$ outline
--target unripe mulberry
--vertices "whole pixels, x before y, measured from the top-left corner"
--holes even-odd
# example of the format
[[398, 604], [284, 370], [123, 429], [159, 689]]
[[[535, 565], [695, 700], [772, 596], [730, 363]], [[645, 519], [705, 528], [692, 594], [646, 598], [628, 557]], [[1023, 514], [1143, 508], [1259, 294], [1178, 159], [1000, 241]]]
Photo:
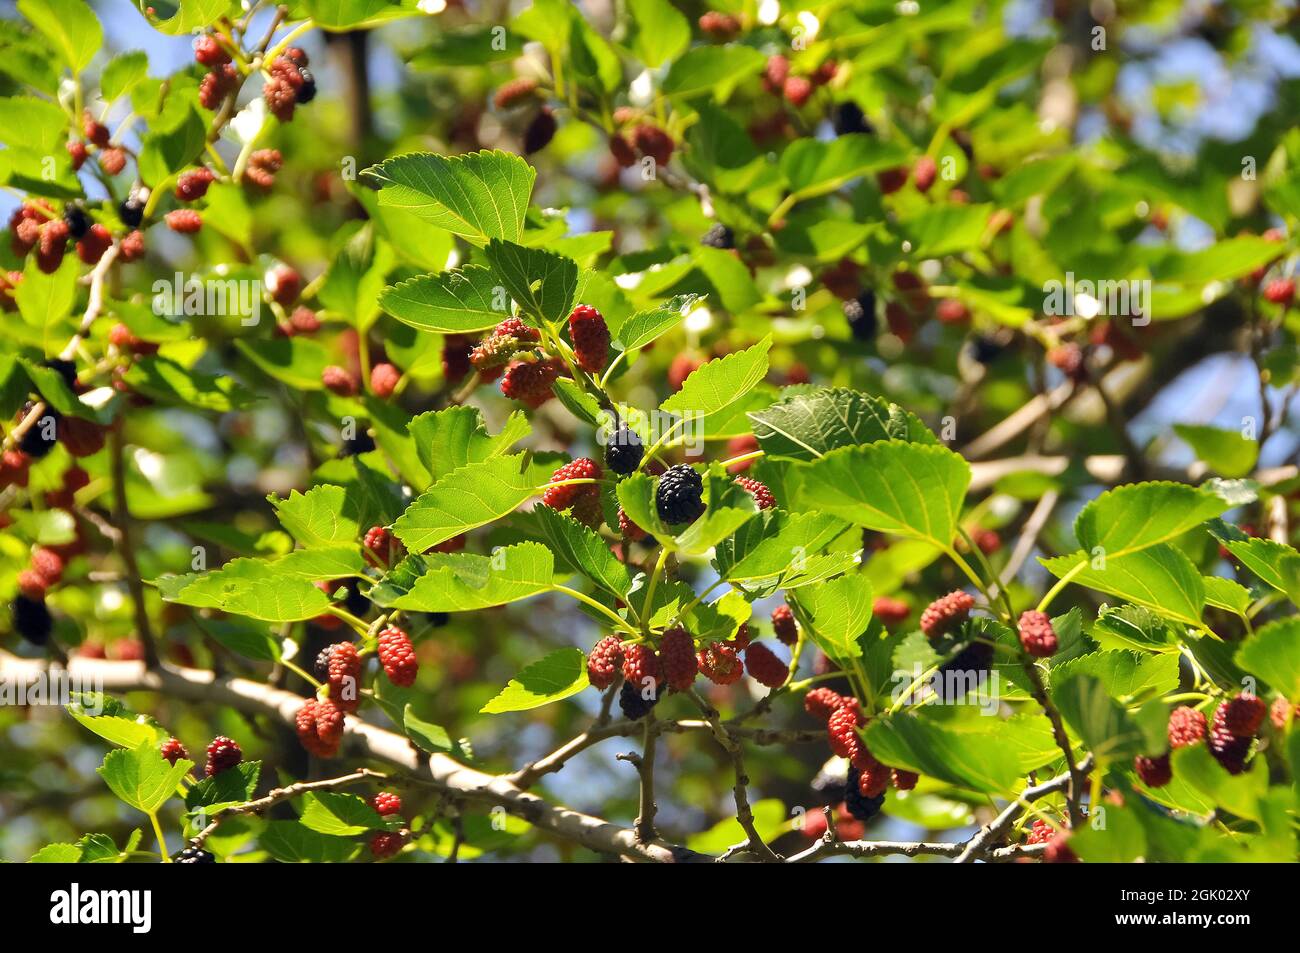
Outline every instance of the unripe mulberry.
[[[658, 688], [665, 677], [661, 658], [653, 649], [645, 645], [634, 644], [624, 646], [622, 671], [625, 680], [639, 692], [648, 687]], [[651, 684], [647, 686], [647, 679]]]
[[199, 63], [210, 68], [215, 68], [231, 62], [231, 57], [222, 47], [218, 40], [212, 34], [205, 34], [195, 38], [194, 47], [195, 60]]
[[956, 590], [932, 602], [922, 613], [920, 624], [922, 630], [931, 641], [953, 632], [969, 618], [969, 614], [974, 605], [974, 600], [972, 596], [960, 590]]
[[1040, 819], [1035, 819], [1025, 841], [1027, 845], [1043, 844], [1049, 842], [1056, 832], [1054, 828], [1046, 820]]
[[545, 360], [534, 362], [520, 361], [510, 364], [501, 380], [501, 392], [507, 398], [519, 401], [536, 410], [553, 396], [553, 385], [560, 375], [563, 365], [558, 360]]
[[182, 173], [178, 178], [174, 192], [178, 200], [189, 202], [202, 198], [207, 192], [215, 177], [211, 170], [205, 167], [199, 167]]
[[1291, 278], [1277, 278], [1269, 282], [1264, 288], [1263, 295], [1266, 300], [1272, 303], [1285, 306], [1289, 306], [1295, 298], [1296, 281]]
[[1284, 731], [1296, 713], [1297, 707], [1284, 697], [1278, 697], [1269, 708], [1270, 721], [1277, 730]]
[[414, 683], [418, 672], [418, 662], [409, 636], [402, 629], [391, 626], [381, 632], [378, 637], [378, 656], [386, 675], [393, 684], [407, 688]]
[[781, 604], [774, 609], [771, 616], [771, 620], [776, 637], [785, 645], [794, 645], [798, 638], [798, 627], [790, 606], [786, 604]]
[[528, 77], [518, 77], [503, 84], [496, 92], [493, 98], [495, 106], [499, 109], [507, 109], [530, 100], [539, 85], [535, 79]]
[[31, 569], [25, 569], [18, 574], [17, 581], [18, 589], [22, 596], [30, 600], [37, 601], [45, 599], [50, 583], [41, 574]]
[[786, 681], [789, 671], [788, 663], [784, 662], [765, 645], [761, 643], [754, 643], [745, 648], [745, 666], [749, 674], [763, 685], [772, 689], [779, 688]]
[[804, 697], [804, 707], [806, 712], [823, 722], [827, 722], [834, 713], [845, 704], [845, 698], [830, 688], [824, 687], [818, 687], [810, 690]]
[[753, 496], [757, 505], [760, 510], [766, 510], [776, 507], [776, 502], [774, 496], [769, 488], [758, 480], [742, 476], [736, 476], [733, 481]]
[[274, 185], [275, 175], [282, 166], [282, 157], [279, 150], [272, 149], [256, 150], [250, 158], [245, 174], [246, 179], [261, 189], [268, 190]]
[[744, 673], [743, 665], [735, 647], [724, 642], [713, 642], [697, 653], [697, 659], [700, 673], [718, 685], [730, 685], [740, 680]]
[[660, 641], [659, 654], [664, 678], [672, 689], [681, 692], [689, 690], [695, 680], [698, 670], [698, 663], [694, 643], [689, 633], [678, 626], [665, 631]]
[[269, 270], [264, 279], [268, 291], [275, 302], [286, 308], [290, 307], [298, 298], [302, 289], [303, 281], [299, 272], [290, 266], [283, 264], [278, 264]]
[[629, 541], [635, 542], [644, 539], [647, 535], [646, 531], [637, 525], [630, 519], [621, 507], [618, 513], [618, 521], [619, 531], [621, 535], [626, 536]]
[[224, 736], [216, 736], [207, 747], [207, 761], [205, 767], [206, 776], [211, 777], [221, 772], [234, 767], [242, 761], [242, 751], [239, 745], [233, 740]]
[[192, 234], [198, 232], [202, 226], [202, 216], [198, 211], [190, 209], [178, 209], [167, 213], [164, 217], [164, 221], [171, 230], [184, 234]]
[[402, 375], [399, 369], [390, 363], [378, 363], [373, 366], [371, 373], [371, 389], [375, 396], [385, 401], [392, 396]]
[[1198, 710], [1187, 706], [1179, 706], [1171, 711], [1168, 726], [1168, 738], [1171, 748], [1176, 749], [1190, 746], [1205, 739], [1207, 732], [1207, 722], [1204, 714]]
[[390, 548], [393, 538], [391, 533], [386, 527], [374, 526], [367, 531], [363, 539], [363, 547], [386, 564], [390, 555]]
[[38, 547], [31, 552], [31, 568], [43, 578], [48, 585], [54, 585], [61, 581], [64, 568], [64, 561], [60, 555], [52, 549], [47, 547]]
[[99, 163], [104, 172], [110, 176], [115, 176], [124, 170], [127, 160], [127, 154], [123, 149], [116, 147], [110, 147], [100, 151], [98, 158]]
[[1080, 863], [1079, 858], [1068, 845], [1069, 831], [1062, 831], [1053, 835], [1047, 842], [1047, 847], [1042, 856], [1043, 863]]
[[325, 388], [335, 394], [346, 397], [356, 396], [359, 389], [359, 384], [356, 378], [344, 368], [336, 365], [331, 365], [324, 368], [322, 372], [322, 383]]
[[162, 743], [160, 747], [160, 755], [171, 764], [175, 765], [178, 760], [184, 759], [188, 759], [188, 752], [180, 741], [173, 737]]
[[964, 303], [957, 299], [947, 298], [939, 301], [935, 308], [935, 316], [943, 324], [959, 324], [970, 320], [970, 311]]
[[[599, 499], [599, 486], [594, 483], [579, 483], [581, 484], [552, 485], [542, 494], [542, 504], [560, 511], [570, 509], [584, 497], [594, 495]], [[593, 460], [584, 457], [572, 461], [556, 470], [550, 480], [550, 484], [563, 484], [567, 481], [576, 479], [599, 480], [603, 474], [600, 466]]]
[[569, 319], [569, 332], [578, 366], [589, 373], [595, 374], [603, 371], [608, 360], [608, 353], [610, 342], [610, 333], [604, 318], [596, 308], [580, 303], [571, 313]]
[[386, 791], [375, 794], [370, 800], [370, 805], [375, 812], [381, 816], [387, 816], [400, 815], [402, 810], [402, 801], [398, 794]]
[[84, 137], [98, 147], [103, 148], [108, 146], [110, 139], [110, 133], [106, 126], [95, 120], [89, 110], [83, 111], [82, 128]]
[[933, 158], [926, 156], [921, 156], [914, 165], [912, 174], [914, 184], [918, 191], [923, 193], [927, 192], [933, 184], [937, 176], [937, 166]]
[[835, 710], [830, 716], [827, 722], [828, 740], [832, 753], [855, 762], [861, 750], [861, 740], [856, 730], [861, 722], [861, 716], [856, 706], [845, 704]]
[[66, 145], [66, 149], [70, 157], [73, 171], [78, 171], [84, 163], [87, 157], [87, 151], [84, 143], [80, 140], [69, 140]]
[[130, 262], [135, 261], [143, 257], [145, 253], [145, 246], [143, 233], [138, 230], [134, 230], [122, 238], [119, 249], [122, 262]]
[[43, 273], [51, 274], [59, 269], [65, 253], [70, 231], [65, 221], [59, 219], [48, 222], [41, 228], [37, 256], [38, 266]]
[[327, 671], [327, 680], [330, 698], [343, 712], [355, 712], [360, 704], [360, 683], [362, 663], [355, 644], [348, 642], [341, 642], [330, 647]]
[[[1267, 708], [1264, 702], [1252, 694], [1244, 692], [1223, 703], [1220, 709], [1222, 713], [1222, 724], [1233, 735], [1239, 737], [1250, 737], [1256, 734], [1267, 712]], [[1220, 720], [1216, 714], [1216, 723]]]
[[894, 788], [900, 791], [909, 791], [914, 789], [919, 780], [919, 776], [915, 773], [901, 769], [895, 768], [892, 771], [892, 780]]
[[708, 11], [699, 17], [698, 24], [701, 31], [712, 40], [716, 42], [727, 42], [733, 39], [739, 34], [741, 26], [740, 21], [733, 15], [717, 11]]
[[890, 768], [868, 758], [865, 764], [854, 763], [853, 767], [859, 771], [859, 791], [863, 797], [872, 798], [882, 795], [891, 782], [892, 772]]
[[623, 663], [623, 647], [618, 637], [611, 635], [603, 638], [595, 645], [587, 659], [587, 667], [590, 684], [598, 690], [603, 691], [613, 683]]
[[764, 85], [770, 93], [777, 93], [783, 90], [785, 83], [790, 71], [790, 64], [788, 58], [780, 54], [776, 54], [769, 57], [765, 66], [763, 77]]
[[112, 235], [104, 225], [96, 223], [90, 227], [84, 235], [76, 243], [76, 251], [81, 261], [90, 265], [96, 264], [112, 244]]
[[637, 127], [633, 133], [633, 142], [637, 149], [644, 155], [653, 158], [657, 165], [664, 166], [668, 164], [675, 148], [675, 143], [669, 135], [657, 126], [649, 124], [644, 124]]
[[1019, 637], [1022, 647], [1029, 655], [1038, 658], [1049, 657], [1057, 652], [1058, 640], [1050, 619], [1045, 613], [1034, 610], [1027, 610], [1021, 614], [1018, 627]]
[[406, 840], [405, 836], [399, 832], [380, 832], [373, 835], [370, 840], [369, 845], [372, 855], [377, 859], [383, 859], [398, 854], [404, 845]]
[[1157, 757], [1136, 756], [1134, 762], [1134, 769], [1144, 784], [1151, 788], [1158, 788], [1167, 784], [1172, 778], [1170, 755], [1168, 752]]
[[786, 100], [797, 109], [805, 105], [814, 90], [814, 85], [809, 78], [802, 76], [788, 76], [783, 84], [782, 91]]
[[885, 624], [894, 624], [904, 621], [910, 613], [910, 608], [905, 602], [888, 596], [883, 596], [874, 598], [873, 605], [873, 614]]
[[331, 758], [337, 755], [345, 727], [345, 718], [343, 713], [333, 701], [311, 698], [306, 700], [295, 716], [295, 729], [300, 742], [309, 753], [324, 758]]
[[201, 82], [199, 88], [199, 101], [202, 108], [211, 111], [216, 111], [225, 98], [237, 88], [239, 81], [238, 74], [233, 64], [226, 64], [207, 73]]

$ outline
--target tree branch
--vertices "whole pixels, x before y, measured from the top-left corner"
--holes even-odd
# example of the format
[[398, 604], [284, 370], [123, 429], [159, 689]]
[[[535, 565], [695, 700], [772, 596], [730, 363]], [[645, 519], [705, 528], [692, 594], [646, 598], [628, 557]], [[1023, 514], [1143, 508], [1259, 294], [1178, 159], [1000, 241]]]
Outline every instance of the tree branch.
[[[1072, 783], [1071, 772], [1066, 772], [1044, 783], [1027, 788], [1016, 800], [1011, 802], [996, 818], [967, 841], [964, 848], [955, 858], [955, 863], [968, 863], [990, 852], [990, 847], [999, 840], [1023, 812], [1027, 805], [1041, 798], [1066, 788]], [[1091, 770], [1093, 759], [1090, 753], [1078, 767], [1085, 772]]]
[[280, 788], [274, 789], [262, 798], [221, 808], [211, 814], [211, 819], [204, 829], [190, 839], [190, 844], [199, 848], [227, 816], [241, 814], [259, 814], [271, 806], [310, 791], [335, 789], [369, 779], [385, 779], [385, 774], [367, 769], [360, 769], [352, 773], [336, 778], [310, 782], [299, 782]]

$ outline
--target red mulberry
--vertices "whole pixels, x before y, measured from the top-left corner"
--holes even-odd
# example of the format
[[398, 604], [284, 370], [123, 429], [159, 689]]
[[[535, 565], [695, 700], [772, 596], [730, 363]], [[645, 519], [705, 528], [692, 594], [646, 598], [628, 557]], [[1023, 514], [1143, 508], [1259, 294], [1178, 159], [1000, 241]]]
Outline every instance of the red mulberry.
[[356, 646], [350, 642], [341, 642], [330, 647], [327, 671], [330, 698], [345, 712], [355, 712], [360, 704], [360, 694], [359, 690], [362, 665]]
[[786, 645], [794, 645], [798, 638], [798, 627], [791, 608], [786, 603], [776, 607], [772, 612], [771, 619], [774, 631], [779, 641]]
[[812, 688], [804, 697], [804, 707], [807, 712], [822, 722], [828, 721], [832, 714], [845, 704], [845, 698], [830, 688], [822, 687]]
[[597, 374], [603, 371], [608, 360], [608, 353], [610, 342], [610, 333], [604, 318], [597, 309], [588, 305], [578, 305], [571, 313], [569, 319], [569, 332], [578, 366], [589, 373]]
[[160, 755], [171, 764], [175, 765], [178, 760], [184, 759], [188, 759], [188, 752], [180, 741], [173, 737], [164, 742], [160, 748]]
[[633, 644], [624, 647], [622, 671], [625, 680], [639, 692], [647, 688], [646, 679], [651, 680], [656, 690], [664, 679], [663, 665], [660, 656], [652, 649], [645, 645]]
[[1137, 756], [1134, 761], [1134, 769], [1144, 784], [1151, 788], [1158, 788], [1167, 784], [1172, 778], [1171, 762], [1169, 752], [1154, 758], [1142, 756]]
[[398, 794], [391, 792], [379, 792], [370, 799], [371, 807], [381, 816], [387, 816], [400, 815], [402, 810], [402, 801]]
[[[584, 495], [599, 495], [599, 486], [594, 483], [582, 483], [549, 487], [542, 495], [542, 504], [557, 510], [569, 509]], [[550, 481], [553, 484], [562, 484], [566, 481], [578, 479], [599, 480], [603, 474], [600, 465], [590, 458], [579, 458], [559, 468], [553, 474]]]
[[895, 788], [900, 791], [909, 791], [914, 789], [919, 780], [919, 776], [916, 773], [896, 768], [892, 770], [892, 781]]
[[601, 639], [592, 650], [587, 661], [588, 674], [590, 683], [600, 691], [607, 689], [614, 681], [623, 663], [623, 647], [618, 637], [610, 635]]
[[369, 846], [373, 856], [377, 859], [381, 859], [395, 855], [400, 852], [405, 843], [405, 836], [399, 832], [379, 832], [372, 836]]
[[510, 364], [501, 380], [501, 392], [507, 398], [519, 401], [536, 410], [553, 396], [553, 385], [560, 375], [563, 365], [557, 360], [549, 359], [535, 362], [519, 361]]
[[740, 680], [745, 670], [736, 649], [732, 646], [721, 642], [713, 642], [696, 654], [700, 672], [708, 679], [719, 685], [730, 685]]
[[199, 212], [191, 209], [178, 209], [167, 213], [164, 217], [167, 226], [178, 233], [189, 234], [198, 232], [202, 226], [202, 217]]
[[659, 652], [664, 676], [669, 686], [677, 691], [683, 692], [689, 690], [695, 680], [698, 670], [698, 663], [694, 643], [689, 633], [678, 627], [665, 631], [661, 640]]
[[1171, 712], [1168, 725], [1168, 737], [1171, 748], [1176, 749], [1190, 746], [1205, 739], [1207, 732], [1207, 722], [1204, 714], [1198, 710], [1187, 706], [1179, 706]]
[[1039, 658], [1051, 656], [1058, 650], [1058, 640], [1050, 619], [1045, 613], [1034, 610], [1026, 610], [1019, 618], [1019, 636], [1022, 647], [1029, 655]]
[[934, 601], [922, 613], [920, 624], [922, 630], [930, 640], [935, 640], [954, 631], [969, 618], [969, 614], [974, 605], [974, 597], [958, 589]]
[[773, 689], [778, 688], [785, 682], [789, 672], [788, 663], [784, 662], [765, 645], [761, 643], [753, 643], [745, 651], [745, 666], [750, 675], [766, 687]]
[[226, 736], [218, 736], [212, 740], [207, 748], [207, 762], [205, 766], [205, 774], [210, 777], [234, 767], [242, 761], [242, 750], [236, 742]]
[[301, 743], [308, 752], [322, 758], [331, 758], [337, 755], [344, 731], [345, 715], [331, 700], [321, 701], [314, 698], [305, 701], [295, 717], [295, 729]]
[[414, 683], [418, 672], [418, 663], [411, 640], [403, 630], [390, 626], [381, 632], [378, 637], [378, 657], [387, 677], [394, 685], [408, 687]]
[[742, 476], [734, 477], [734, 482], [752, 495], [759, 509], [764, 510], [770, 509], [776, 506], [776, 501], [768, 486], [757, 480]]
[[873, 603], [873, 614], [885, 624], [894, 624], [904, 621], [910, 613], [910, 608], [905, 602], [888, 596], [876, 597]]

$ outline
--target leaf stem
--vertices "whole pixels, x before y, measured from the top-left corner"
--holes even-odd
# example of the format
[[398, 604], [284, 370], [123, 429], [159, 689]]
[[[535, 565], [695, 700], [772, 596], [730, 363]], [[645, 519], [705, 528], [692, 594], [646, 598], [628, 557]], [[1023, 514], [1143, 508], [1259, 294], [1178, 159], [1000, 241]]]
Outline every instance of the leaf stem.
[[1058, 580], [1056, 584], [1044, 595], [1037, 607], [1037, 612], [1045, 612], [1055, 598], [1075, 576], [1088, 566], [1086, 555], [1081, 562], [1072, 568]]
[[609, 618], [619, 628], [635, 636], [640, 634], [628, 622], [604, 605], [581, 592], [562, 585], [552, 585], [552, 591], [566, 595], [600, 612]]
[[163, 863], [172, 863], [162, 830], [157, 815], [156, 810], [148, 813], [150, 820], [158, 845], [159, 853]]

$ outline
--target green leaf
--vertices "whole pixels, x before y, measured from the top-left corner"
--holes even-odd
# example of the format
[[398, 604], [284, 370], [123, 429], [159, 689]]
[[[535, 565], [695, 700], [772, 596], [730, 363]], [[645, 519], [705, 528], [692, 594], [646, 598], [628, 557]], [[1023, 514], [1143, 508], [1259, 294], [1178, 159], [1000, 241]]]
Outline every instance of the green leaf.
[[1232, 540], [1225, 543], [1231, 553], [1266, 584], [1285, 593], [1293, 603], [1300, 604], [1300, 553], [1290, 546], [1265, 538], [1252, 538], [1244, 540]]
[[133, 87], [147, 76], [148, 68], [148, 56], [144, 51], [134, 50], [119, 54], [112, 59], [103, 70], [100, 80], [100, 93], [104, 100], [110, 102], [130, 91]]
[[361, 796], [342, 792], [320, 791], [303, 794], [303, 810], [298, 821], [305, 827], [320, 834], [343, 837], [354, 836], [387, 828], [383, 819]]
[[883, 762], [979, 792], [1002, 795], [1016, 788], [1020, 776], [1026, 771], [1025, 762], [1039, 761], [1050, 742], [1050, 729], [1042, 718], [1001, 720], [981, 717], [976, 706], [927, 706], [906, 712], [875, 717], [864, 731], [868, 747]]
[[1098, 761], [1102, 763], [1127, 759], [1143, 752], [1144, 740], [1142, 732], [1123, 707], [1114, 700], [1101, 679], [1085, 674], [1073, 674], [1058, 681], [1054, 679], [1051, 695], [1064, 720], [1082, 740]]
[[195, 622], [201, 630], [229, 650], [237, 654], [254, 660], [274, 662], [281, 658], [280, 643], [266, 628], [239, 620], [219, 619], [206, 619], [196, 615]]
[[531, 248], [494, 238], [485, 248], [485, 255], [493, 271], [525, 314], [533, 318], [535, 323], [548, 322], [557, 323], [566, 318], [573, 307], [578, 283], [578, 267], [572, 259], [538, 248]]
[[115, 745], [131, 749], [145, 745], [156, 746], [166, 739], [168, 733], [141, 714], [129, 718], [123, 714], [109, 714], [103, 708], [93, 709], [80, 702], [72, 702], [67, 705], [68, 713], [79, 723], [97, 735]]
[[799, 605], [805, 609], [809, 623], [807, 630], [810, 637], [830, 658], [840, 660], [855, 658], [862, 654], [858, 639], [867, 629], [872, 616], [873, 592], [869, 583], [859, 574], [846, 574], [798, 596]]
[[704, 296], [695, 294], [681, 294], [661, 303], [651, 309], [637, 312], [627, 319], [618, 330], [617, 340], [625, 350], [631, 350], [645, 346], [681, 323], [685, 315], [695, 308], [704, 300]]
[[172, 406], [193, 407], [220, 413], [247, 408], [255, 402], [256, 396], [232, 377], [206, 374], [157, 355], [134, 359], [123, 379], [135, 391], [158, 402]]
[[1076, 519], [1074, 529], [1080, 544], [1092, 554], [1103, 553], [1108, 561], [1172, 540], [1203, 522], [1218, 516], [1228, 508], [1228, 502], [1212, 492], [1183, 484], [1164, 482], [1150, 482], [1124, 486], [1105, 492], [1085, 506]]
[[1204, 583], [1194, 564], [1180, 551], [1164, 543], [1117, 558], [1106, 557], [1104, 568], [1093, 568], [1083, 552], [1039, 561], [1054, 575], [1061, 578], [1082, 563], [1086, 566], [1071, 577], [1074, 583], [1115, 595], [1152, 609], [1164, 617], [1199, 628], [1205, 600]]
[[589, 684], [585, 656], [575, 647], [555, 651], [525, 668], [496, 696], [483, 706], [481, 713], [501, 713], [533, 709], [568, 697], [582, 690]]
[[1242, 615], [1247, 613], [1253, 600], [1249, 590], [1233, 580], [1215, 576], [1202, 576], [1206, 597], [1206, 604]]
[[151, 9], [156, 12], [148, 16], [149, 23], [162, 33], [174, 36], [189, 33], [214, 23], [222, 17], [239, 10], [239, 4], [234, 0], [136, 0], [142, 10]]
[[341, 315], [360, 330], [368, 329], [378, 314], [378, 298], [384, 286], [385, 275], [392, 265], [393, 254], [386, 243], [376, 240], [373, 227], [367, 224], [358, 229], [335, 254], [326, 271], [318, 293], [318, 299], [329, 311]]
[[1259, 677], [1271, 687], [1293, 702], [1300, 698], [1300, 617], [1292, 616], [1277, 620], [1255, 631], [1239, 648], [1235, 657], [1237, 664], [1247, 671]]
[[1091, 636], [1105, 648], [1114, 645], [1146, 651], [1155, 651], [1175, 645], [1177, 641], [1164, 621], [1153, 611], [1142, 606], [1124, 605], [1116, 607], [1103, 607], [1091, 631]]
[[1135, 651], [1111, 650], [1085, 654], [1050, 668], [1050, 685], [1060, 684], [1077, 675], [1087, 675], [1097, 680], [1113, 698], [1132, 705], [1154, 694], [1162, 694], [1173, 691], [1177, 687], [1179, 656], [1172, 653], [1152, 655]]
[[768, 353], [772, 345], [770, 334], [758, 343], [748, 348], [705, 363], [688, 376], [679, 391], [668, 398], [660, 406], [660, 410], [697, 422], [732, 405], [763, 380], [768, 370]]
[[9, 146], [20, 145], [40, 155], [52, 155], [67, 142], [69, 116], [55, 103], [29, 96], [0, 97], [0, 140]]
[[891, 439], [925, 443], [938, 443], [917, 417], [882, 399], [847, 389], [835, 388], [796, 394], [778, 401], [764, 410], [750, 413], [755, 435], [766, 455], [804, 460], [816, 459], [837, 448]]
[[421, 330], [449, 333], [471, 333], [491, 328], [509, 316], [509, 301], [504, 293], [497, 294], [498, 281], [489, 269], [476, 265], [465, 265], [460, 268], [436, 274], [422, 275], [386, 287], [379, 296], [379, 303], [383, 310], [404, 323]]
[[410, 591], [393, 602], [391, 607], [407, 611], [424, 611], [443, 612], [468, 611], [506, 604], [548, 591], [554, 586], [554, 559], [550, 550], [540, 543], [525, 542], [497, 549], [491, 556], [463, 553], [425, 555], [427, 571], [416, 580]]
[[1213, 758], [1206, 745], [1199, 744], [1172, 751], [1172, 765], [1175, 777], [1188, 782], [1191, 787], [1208, 797], [1211, 803], [1237, 816], [1256, 821], [1260, 819], [1259, 800], [1268, 790], [1268, 770], [1262, 757], [1255, 757], [1249, 770], [1239, 775], [1231, 775]]
[[890, 440], [834, 450], [802, 468], [800, 498], [805, 508], [831, 514], [866, 528], [926, 541], [945, 551], [951, 547], [971, 473], [969, 465], [959, 455], [943, 447]]
[[74, 74], [80, 73], [91, 61], [103, 45], [103, 31], [91, 6], [81, 0], [18, 0], [18, 9], [48, 40]]
[[458, 741], [452, 739], [446, 730], [440, 726], [421, 719], [415, 715], [411, 704], [407, 703], [403, 708], [401, 723], [407, 735], [420, 749], [434, 753], [449, 753], [458, 758], [467, 759], [469, 755]]
[[390, 0], [304, 0], [305, 7], [317, 26], [332, 31], [342, 31], [375, 26], [392, 20], [419, 15], [419, 10], [412, 3], [395, 3]]
[[1206, 426], [1183, 424], [1174, 424], [1174, 431], [1189, 444], [1199, 459], [1206, 463], [1211, 469], [1227, 478], [1244, 477], [1254, 469], [1259, 453], [1259, 441], [1246, 438], [1236, 431]]
[[[735, 817], [729, 817], [720, 821], [708, 830], [691, 835], [686, 842], [691, 850], [708, 854], [722, 854], [729, 848], [739, 843], [746, 842], [749, 836]], [[786, 830], [788, 815], [784, 804], [780, 799], [766, 798], [752, 804], [753, 827], [764, 841], [773, 840]]]
[[211, 608], [272, 622], [285, 622], [306, 620], [325, 613], [330, 604], [329, 598], [308, 579], [276, 571], [271, 564], [259, 559], [237, 558], [214, 572], [176, 577], [163, 577], [156, 581], [165, 600], [202, 608]]
[[240, 353], [265, 374], [298, 390], [311, 391], [323, 391], [322, 374], [324, 368], [332, 363], [331, 356], [321, 342], [301, 336], [279, 337], [255, 342], [239, 339], [234, 342]]
[[546, 543], [559, 558], [579, 571], [597, 585], [618, 598], [625, 598], [631, 587], [631, 577], [626, 566], [615, 557], [608, 544], [599, 534], [570, 516], [546, 506], [538, 506], [532, 511]]
[[23, 280], [13, 294], [24, 320], [35, 328], [46, 330], [69, 316], [76, 294], [76, 282], [78, 268], [75, 260], [68, 255], [58, 270], [51, 274], [44, 273], [37, 265], [35, 256], [30, 256], [23, 270]]
[[268, 823], [258, 839], [259, 846], [265, 850], [276, 860], [283, 863], [336, 863], [348, 860], [357, 848], [354, 841], [317, 832], [296, 821], [274, 820]]
[[734, 535], [718, 544], [715, 551], [714, 564], [721, 578], [729, 582], [748, 585], [769, 581], [779, 581], [788, 574], [807, 570], [801, 563], [818, 553], [848, 528], [843, 521], [830, 515], [814, 513], [790, 513], [780, 509], [764, 511], [741, 527]]
[[171, 764], [161, 757], [155, 744], [146, 743], [132, 749], [116, 749], [108, 753], [98, 771], [114, 794], [128, 805], [148, 814], [155, 813], [168, 798], [175, 794], [180, 781], [193, 766], [193, 762], [183, 759]]
[[469, 406], [456, 406], [437, 411], [426, 412], [411, 419], [408, 428], [421, 462], [428, 470], [435, 482], [454, 470], [472, 463], [477, 463], [502, 455], [521, 439], [531, 433], [531, 426], [522, 411], [513, 412], [497, 435], [489, 435], [480, 410]]
[[494, 457], [461, 467], [445, 475], [408, 507], [392, 528], [395, 534], [412, 552], [422, 552], [457, 535], [505, 516], [535, 493], [534, 475], [529, 471], [527, 454]]
[[191, 812], [202, 810], [210, 812], [221, 806], [245, 803], [253, 798], [261, 773], [261, 761], [242, 761], [236, 765], [213, 776], [200, 778], [185, 794], [186, 809]]
[[901, 230], [912, 245], [911, 254], [918, 258], [930, 258], [962, 252], [977, 248], [987, 227], [994, 206], [985, 204], [973, 205], [942, 204], [927, 207], [923, 212], [903, 222]]
[[629, 6], [635, 28], [630, 45], [642, 63], [651, 68], [656, 68], [681, 55], [689, 45], [691, 33], [687, 19], [666, 0], [629, 0]]
[[140, 151], [139, 166], [142, 181], [157, 188], [171, 175], [186, 167], [202, 152], [206, 139], [206, 125], [194, 109], [188, 108], [168, 125], [156, 124], [144, 138]]
[[483, 151], [455, 157], [418, 153], [394, 157], [362, 173], [381, 186], [379, 204], [404, 209], [481, 247], [494, 238], [514, 242], [520, 239], [536, 172], [524, 159], [497, 151]]
[[1230, 281], [1248, 274], [1278, 258], [1278, 245], [1261, 237], [1242, 236], [1225, 240], [1206, 248], [1192, 252], [1172, 252], [1163, 260], [1151, 266], [1152, 276], [1156, 282], [1201, 285], [1214, 281]]
[[333, 579], [363, 574], [367, 566], [359, 547], [354, 544], [339, 544], [318, 548], [296, 550], [275, 561], [271, 566], [274, 572], [315, 580]]
[[654, 500], [656, 483], [654, 479], [642, 471], [619, 482], [616, 491], [616, 495], [622, 508], [628, 517], [634, 524], [662, 541], [671, 538], [672, 534], [659, 520]]
[[310, 548], [342, 543], [354, 543], [360, 536], [360, 507], [355, 493], [342, 486], [321, 484], [304, 493], [292, 490], [288, 498], [281, 499], [271, 496], [270, 500], [283, 527], [302, 545]]
[[756, 49], [731, 44], [721, 47], [698, 47], [687, 52], [672, 64], [661, 88], [664, 95], [676, 98], [687, 98], [704, 92], [713, 92], [717, 100], [725, 100], [731, 90], [739, 83], [761, 71], [766, 62], [766, 57]]
[[835, 191], [852, 180], [868, 173], [900, 165], [907, 157], [896, 145], [866, 134], [856, 133], [840, 136], [826, 142], [812, 138], [800, 138], [787, 147], [782, 155], [780, 165], [791, 192], [803, 200]]
[[28, 863], [47, 863], [68, 864], [79, 863], [82, 857], [82, 849], [79, 845], [67, 843], [53, 843], [44, 846], [29, 858]]

